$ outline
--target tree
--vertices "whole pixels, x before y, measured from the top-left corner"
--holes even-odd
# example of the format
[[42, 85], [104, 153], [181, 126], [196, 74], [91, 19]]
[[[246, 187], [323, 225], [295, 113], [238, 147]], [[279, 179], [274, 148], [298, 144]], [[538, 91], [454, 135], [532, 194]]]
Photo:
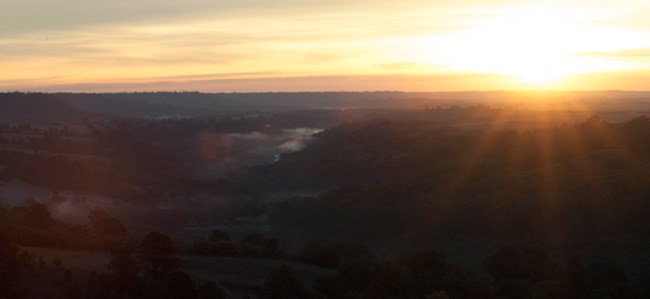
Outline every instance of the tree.
[[218, 229], [214, 229], [211, 233], [209, 237], [209, 241], [211, 242], [226, 241], [231, 241], [230, 236], [228, 233]]
[[123, 237], [126, 233], [126, 228], [120, 220], [116, 218], [110, 216], [102, 210], [93, 210], [90, 214], [89, 218], [93, 230], [96, 234], [100, 236], [117, 237]]
[[299, 256], [302, 260], [308, 263], [323, 267], [336, 268], [341, 260], [344, 259], [352, 260], [362, 258], [376, 261], [377, 259], [376, 255], [364, 245], [358, 244], [353, 244], [327, 239], [323, 239], [307, 243], [301, 248]]
[[483, 265], [487, 273], [493, 277], [497, 281], [498, 281], [510, 278], [518, 278], [521, 274], [521, 259], [520, 254], [515, 247], [507, 245], [502, 247], [496, 252], [488, 257], [483, 261]]
[[567, 257], [564, 274], [564, 280], [567, 285], [568, 289], [568, 293], [570, 298], [585, 298], [586, 287], [586, 272], [583, 266], [582, 262], [578, 256], [574, 255], [571, 255]]
[[81, 289], [79, 285], [73, 282], [71, 272], [70, 270], [65, 270], [63, 274], [63, 279], [61, 287], [62, 298], [71, 299], [79, 299], [83, 298], [82, 295]]
[[178, 260], [173, 256], [176, 252], [176, 248], [174, 242], [165, 234], [157, 232], [151, 232], [146, 235], [141, 244], [141, 252], [140, 259], [143, 261], [146, 274], [160, 279], [173, 270], [177, 268]]
[[612, 262], [603, 262], [592, 265], [591, 272], [592, 283], [595, 289], [597, 289], [613, 298], [634, 298], [634, 292], [627, 274], [621, 266]]
[[376, 260], [365, 257], [361, 257], [357, 258], [351, 258], [349, 259], [345, 258], [340, 261], [337, 267], [338, 276], [343, 280], [348, 288], [362, 290], [368, 287], [376, 276]]
[[176, 270], [167, 274], [163, 282], [168, 295], [172, 298], [197, 299], [198, 297], [197, 291], [194, 282], [190, 276], [186, 273], [182, 271]]
[[55, 256], [52, 260], [52, 264], [58, 267], [62, 266], [62, 260], [59, 256]]
[[398, 259], [401, 265], [402, 265], [412, 273], [430, 272], [435, 276], [439, 278], [440, 277], [449, 270], [449, 266], [444, 255], [434, 250], [423, 250], [401, 255]]
[[97, 245], [102, 249], [109, 249], [116, 246], [126, 235], [126, 228], [120, 220], [107, 214], [101, 210], [95, 210], [90, 213], [89, 218], [91, 227], [97, 241]]
[[242, 238], [242, 242], [254, 245], [263, 248], [267, 249], [273, 252], [277, 250], [278, 246], [277, 244], [277, 240], [264, 237], [263, 235], [257, 233], [247, 235], [243, 240]]
[[211, 281], [204, 283], [197, 288], [198, 299], [225, 299], [227, 296], [225, 290], [216, 283]]
[[165, 234], [157, 232], [149, 232], [142, 241], [141, 245], [142, 255], [159, 256], [165, 256], [172, 255], [176, 253], [176, 248], [174, 242]]
[[18, 269], [17, 268], [17, 257], [18, 249], [14, 245], [10, 243], [0, 234], [0, 298], [13, 298], [17, 295], [17, 291], [15, 287], [16, 278]]
[[487, 298], [493, 291], [492, 281], [489, 276], [483, 275], [460, 268], [454, 267], [438, 281], [436, 283], [436, 290], [443, 291], [451, 298], [478, 299]]
[[50, 225], [54, 221], [51, 217], [50, 213], [46, 206], [40, 203], [36, 202], [33, 199], [30, 198], [26, 199], [27, 204], [23, 207], [13, 207], [12, 212], [17, 215], [18, 215], [28, 223], [26, 224], [36, 227], [40, 228], [44, 228]]
[[404, 285], [404, 290], [409, 296], [416, 297], [423, 297], [438, 289], [435, 288], [440, 279], [448, 272], [450, 267], [444, 255], [434, 250], [428, 250], [422, 250], [403, 254], [398, 257], [398, 261], [408, 272]]
[[396, 296], [399, 292], [403, 282], [405, 275], [405, 271], [399, 267], [396, 263], [392, 262], [383, 262], [375, 267], [374, 271], [375, 275], [374, 279], [376, 283], [380, 285], [389, 293]]
[[436, 291], [426, 296], [426, 299], [449, 299], [449, 297], [445, 292], [441, 291]]
[[521, 279], [536, 282], [543, 280], [552, 280], [560, 278], [561, 270], [541, 248], [533, 247], [523, 250], [510, 245], [507, 245], [502, 247], [496, 252], [484, 260], [483, 264], [488, 274], [498, 281], [508, 279]]
[[280, 269], [270, 274], [265, 281], [260, 294], [263, 299], [297, 299], [310, 298], [311, 296], [302, 283], [287, 265], [282, 265]]
[[114, 292], [122, 296], [127, 295], [133, 297], [137, 297], [142, 294], [142, 283], [140, 275], [140, 269], [136, 261], [131, 255], [131, 251], [125, 248], [116, 248], [110, 251], [111, 258], [107, 266], [108, 272], [105, 278], [109, 281], [110, 285], [109, 287], [110, 292]]

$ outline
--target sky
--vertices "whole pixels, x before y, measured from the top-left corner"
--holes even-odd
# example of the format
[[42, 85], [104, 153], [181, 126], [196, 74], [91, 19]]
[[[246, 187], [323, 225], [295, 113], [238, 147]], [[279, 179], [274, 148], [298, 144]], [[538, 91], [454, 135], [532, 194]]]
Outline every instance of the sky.
[[650, 1], [582, 1], [424, 0], [175, 0], [0, 0], [0, 91], [69, 91], [74, 92], [161, 91], [165, 90], [219, 92], [381, 90], [426, 91], [550, 89], [559, 90], [650, 90]]

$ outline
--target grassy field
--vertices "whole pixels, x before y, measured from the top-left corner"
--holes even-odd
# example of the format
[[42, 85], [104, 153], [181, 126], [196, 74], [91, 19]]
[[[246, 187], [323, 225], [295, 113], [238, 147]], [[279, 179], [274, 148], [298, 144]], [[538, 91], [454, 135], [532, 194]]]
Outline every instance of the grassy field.
[[[295, 274], [307, 285], [312, 285], [317, 278], [335, 274], [334, 270], [309, 265], [276, 260], [232, 257], [202, 256], [180, 256], [180, 268], [194, 277], [197, 282], [207, 281], [209, 280], [218, 282], [227, 288], [232, 298], [241, 298], [244, 294], [254, 295], [257, 287], [263, 283], [265, 279], [271, 272], [275, 271], [284, 264], [290, 267]], [[35, 284], [42, 286], [43, 292], [37, 292], [38, 298], [45, 298], [47, 290], [60, 283], [65, 270], [69, 270], [75, 282], [82, 285], [86, 282], [88, 274], [94, 271], [99, 272], [105, 270], [109, 260], [108, 255], [104, 253], [35, 248], [21, 248], [30, 252], [37, 258], [41, 258], [47, 263], [47, 267], [39, 271], [31, 271], [25, 275]], [[59, 257], [61, 261], [61, 266], [56, 266], [51, 262], [55, 257]]]

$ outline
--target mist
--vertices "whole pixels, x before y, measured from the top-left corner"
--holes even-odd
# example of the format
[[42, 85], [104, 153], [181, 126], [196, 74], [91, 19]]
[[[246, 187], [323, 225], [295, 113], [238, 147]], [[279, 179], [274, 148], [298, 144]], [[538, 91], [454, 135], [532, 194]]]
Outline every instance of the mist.
[[213, 179], [235, 170], [250, 166], [273, 163], [279, 161], [284, 154], [298, 151], [303, 149], [313, 140], [313, 136], [324, 130], [317, 128], [274, 129], [269, 127], [267, 131], [255, 131], [247, 133], [239, 133], [219, 134], [202, 132], [197, 134], [198, 148], [204, 163], [197, 176], [203, 179]]

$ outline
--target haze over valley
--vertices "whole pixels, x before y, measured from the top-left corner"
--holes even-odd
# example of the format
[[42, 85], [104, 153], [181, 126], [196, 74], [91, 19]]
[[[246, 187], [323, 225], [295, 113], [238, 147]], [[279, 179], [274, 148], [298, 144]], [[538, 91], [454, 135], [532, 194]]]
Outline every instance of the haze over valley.
[[[627, 278], [624, 292], [643, 292], [641, 281], [647, 268], [645, 246], [647, 197], [650, 133], [650, 98], [645, 92], [498, 92], [417, 93], [395, 92], [207, 94], [203, 93], [140, 93], [96, 94], [0, 93], [3, 109], [0, 142], [1, 193], [4, 236], [27, 254], [52, 257], [69, 254], [34, 247], [90, 252], [71, 257], [73, 274], [101, 270], [100, 266], [87, 267], [77, 259], [118, 246], [139, 254], [137, 238], [156, 238], [155, 232], [173, 240], [183, 273], [194, 273], [194, 283], [214, 278], [225, 295], [266, 294], [255, 286], [271, 283], [259, 277], [279, 269], [259, 264], [261, 275], [243, 271], [238, 279], [225, 275], [218, 264], [229, 263], [237, 270], [253, 258], [279, 262], [306, 263], [325, 268], [304, 271], [316, 279], [293, 283], [308, 284], [302, 296], [339, 296], [324, 286], [325, 280], [349, 274], [326, 269], [350, 258], [389, 260], [436, 253], [439, 265], [427, 271], [470, 271], [475, 275], [496, 275], [487, 263], [501, 254], [525, 254], [530, 246], [547, 258], [545, 267], [558, 267], [543, 277], [563, 283], [552, 292], [578, 292], [562, 280], [562, 256], [576, 253], [585, 264], [613, 263]], [[488, 276], [454, 292], [437, 277], [420, 291], [395, 288], [395, 296], [441, 292], [465, 296], [482, 288], [511, 289]], [[407, 271], [416, 264], [399, 266], [391, 271]], [[595, 284], [579, 292], [601, 292]], [[205, 263], [215, 263], [212, 269], [196, 270]], [[18, 288], [15, 293], [38, 295]], [[641, 250], [631, 256], [622, 250]], [[384, 267], [373, 262], [362, 267]], [[79, 276], [74, 280], [81, 288], [83, 281]], [[222, 257], [213, 262], [207, 256]]]

